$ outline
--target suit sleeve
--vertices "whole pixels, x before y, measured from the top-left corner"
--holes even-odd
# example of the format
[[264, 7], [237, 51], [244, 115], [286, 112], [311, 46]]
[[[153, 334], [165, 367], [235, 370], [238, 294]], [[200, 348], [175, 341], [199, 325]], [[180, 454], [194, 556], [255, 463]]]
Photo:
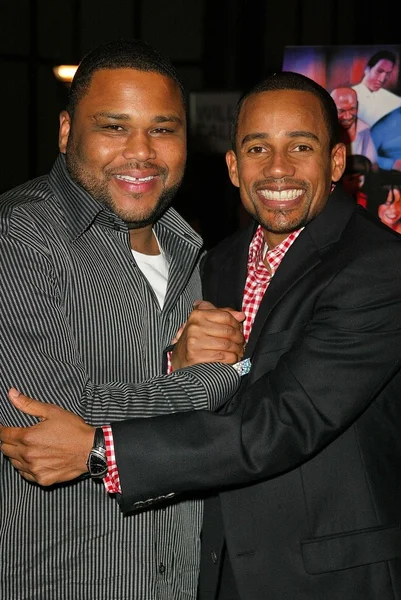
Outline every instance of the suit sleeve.
[[264, 374], [234, 399], [226, 414], [207, 413], [203, 411], [139, 421], [135, 420], [112, 425], [123, 494], [121, 506], [123, 510], [135, 509], [135, 503], [168, 494], [238, 486], [276, 476], [305, 462], [342, 434], [373, 402], [379, 402], [400, 371], [401, 325], [401, 279], [400, 275], [401, 253], [399, 239], [390, 237], [389, 243], [369, 250], [351, 261], [330, 282], [318, 297], [312, 318], [289, 350], [282, 355], [274, 369]]

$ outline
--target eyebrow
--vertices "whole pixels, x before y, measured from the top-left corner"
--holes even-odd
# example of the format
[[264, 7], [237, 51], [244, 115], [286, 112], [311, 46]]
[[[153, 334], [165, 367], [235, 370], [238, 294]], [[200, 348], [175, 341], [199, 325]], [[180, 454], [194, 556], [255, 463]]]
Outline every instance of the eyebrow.
[[[94, 119], [103, 118], [115, 120], [120, 121], [127, 121], [131, 118], [129, 114], [125, 113], [116, 113], [105, 111], [100, 111], [91, 116]], [[164, 123], [173, 122], [182, 125], [184, 121], [176, 115], [170, 114], [164, 115], [158, 115], [153, 118], [153, 122], [158, 123]]]
[[[291, 131], [286, 133], [287, 136], [291, 138], [298, 138], [298, 137], [310, 139], [320, 143], [320, 141], [317, 135], [309, 131], [299, 130], [301, 131]], [[266, 133], [255, 132], [247, 135], [242, 139], [241, 144], [241, 148], [245, 144], [252, 141], [257, 140], [266, 140], [270, 138], [270, 134]]]
[[177, 115], [173, 115], [169, 114], [171, 115], [160, 115], [155, 117], [154, 120], [157, 123], [173, 122], [179, 124], [183, 124], [183, 120], [179, 117]]

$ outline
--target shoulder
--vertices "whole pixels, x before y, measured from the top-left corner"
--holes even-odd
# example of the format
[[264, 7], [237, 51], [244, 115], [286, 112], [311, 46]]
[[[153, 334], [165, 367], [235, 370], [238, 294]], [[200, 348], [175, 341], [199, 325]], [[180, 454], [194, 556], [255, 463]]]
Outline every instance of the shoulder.
[[355, 218], [350, 221], [349, 226], [345, 232], [344, 241], [345, 246], [348, 246], [350, 255], [365, 263], [367, 268], [371, 268], [373, 280], [377, 275], [375, 270], [383, 268], [387, 273], [393, 272], [393, 276], [399, 278], [401, 259], [401, 235], [384, 224], [365, 209], [358, 206], [355, 212]]
[[367, 123], [361, 119], [359, 117], [357, 120], [357, 134], [363, 134], [361, 133], [370, 134], [370, 129]]
[[355, 85], [354, 86], [353, 84], [352, 89], [354, 89], [357, 93], [362, 91], [363, 89], [363, 84], [361, 83]]
[[5, 193], [0, 196], [0, 233], [4, 235], [8, 233], [11, 223], [19, 220], [17, 219], [26, 219], [28, 214], [34, 212], [39, 204], [47, 201], [53, 197], [53, 193], [49, 186], [47, 176], [43, 176], [27, 182]]
[[398, 97], [397, 95], [384, 88], [380, 88], [376, 93], [378, 98], [385, 100], [393, 99], [397, 99]]
[[201, 237], [179, 213], [177, 210], [170, 206], [167, 210], [158, 220], [154, 225], [154, 229], [157, 235], [162, 235], [163, 230], [167, 231], [168, 238], [172, 236], [177, 239], [183, 239], [199, 248], [203, 246], [203, 241]]
[[372, 93], [362, 82], [354, 86], [352, 86], [352, 90], [353, 88], [357, 94], [359, 104], [361, 101], [364, 105], [367, 102], [372, 102], [373, 99], [377, 99], [376, 93], [372, 94]]

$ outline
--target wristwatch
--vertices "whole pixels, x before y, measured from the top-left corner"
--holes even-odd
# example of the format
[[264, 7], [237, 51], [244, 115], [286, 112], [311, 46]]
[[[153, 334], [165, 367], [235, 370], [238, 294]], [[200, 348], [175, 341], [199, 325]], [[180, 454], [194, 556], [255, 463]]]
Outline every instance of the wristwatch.
[[93, 478], [103, 478], [106, 476], [108, 469], [104, 433], [102, 428], [98, 427], [95, 431], [94, 438], [94, 443], [88, 457], [87, 464], [89, 475]]

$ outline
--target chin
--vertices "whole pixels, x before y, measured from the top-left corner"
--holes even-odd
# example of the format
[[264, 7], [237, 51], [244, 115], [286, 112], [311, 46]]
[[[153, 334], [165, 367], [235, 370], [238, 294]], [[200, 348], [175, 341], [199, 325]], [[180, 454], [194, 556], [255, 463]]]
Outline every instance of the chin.
[[154, 217], [158, 213], [157, 206], [144, 206], [142, 210], [132, 210], [132, 203], [131, 206], [126, 206], [124, 207], [120, 206], [118, 207], [114, 205], [113, 210], [122, 220], [128, 223], [137, 224], [139, 228], [144, 224], [148, 224]]

